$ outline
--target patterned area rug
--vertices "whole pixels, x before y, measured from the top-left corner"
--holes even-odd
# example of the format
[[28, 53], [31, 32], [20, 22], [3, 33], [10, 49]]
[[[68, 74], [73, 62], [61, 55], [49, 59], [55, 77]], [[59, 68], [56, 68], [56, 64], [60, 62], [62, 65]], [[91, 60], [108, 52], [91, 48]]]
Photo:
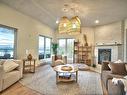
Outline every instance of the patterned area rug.
[[69, 82], [65, 83], [61, 82], [57, 84], [56, 83], [56, 74], [52, 67], [49, 65], [43, 65], [45, 66], [41, 66], [36, 69], [36, 73], [32, 74], [25, 74], [23, 79], [19, 82], [22, 84], [27, 87], [37, 91], [43, 94], [44, 95], [103, 95], [103, 93], [101, 85], [100, 74], [95, 72], [89, 71], [79, 71], [78, 74], [78, 80], [77, 84], [76, 82]]

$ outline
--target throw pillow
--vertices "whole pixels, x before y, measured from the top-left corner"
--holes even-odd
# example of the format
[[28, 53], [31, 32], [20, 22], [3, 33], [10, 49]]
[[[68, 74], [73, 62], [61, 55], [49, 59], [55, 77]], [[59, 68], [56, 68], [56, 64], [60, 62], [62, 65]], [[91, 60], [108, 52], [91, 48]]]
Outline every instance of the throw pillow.
[[[113, 63], [123, 63], [123, 61], [119, 60], [118, 60]], [[111, 67], [109, 63], [108, 65], [111, 70]]]
[[55, 61], [55, 66], [59, 65], [63, 65], [64, 64], [63, 60], [58, 59], [58, 60]]
[[4, 70], [5, 72], [9, 72], [13, 70], [19, 66], [20, 65], [11, 60], [6, 60], [3, 65]]
[[108, 67], [109, 63], [110, 62], [104, 61], [102, 64], [103, 71], [104, 70], [111, 70], [109, 66]]
[[111, 70], [112, 73], [115, 74], [123, 75], [127, 75], [127, 72], [125, 67], [125, 63], [116, 63], [116, 64], [111, 62], [110, 64]]
[[118, 60], [113, 63], [123, 63], [123, 61], [119, 60]]

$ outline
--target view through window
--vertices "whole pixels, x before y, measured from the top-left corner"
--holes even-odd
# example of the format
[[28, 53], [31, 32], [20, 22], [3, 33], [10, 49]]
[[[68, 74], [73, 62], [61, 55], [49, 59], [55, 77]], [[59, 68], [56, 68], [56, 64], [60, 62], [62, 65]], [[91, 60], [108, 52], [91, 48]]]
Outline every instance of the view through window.
[[50, 58], [51, 56], [51, 38], [50, 38], [43, 36], [39, 36], [39, 59]]
[[58, 53], [61, 55], [67, 55], [68, 60], [69, 59], [73, 59], [73, 50], [74, 44], [73, 46], [74, 42], [74, 39], [59, 39], [59, 48]]
[[15, 56], [15, 51], [16, 53], [15, 46], [16, 46], [15, 39], [16, 33], [14, 28], [7, 27], [2, 25], [0, 25], [0, 59], [13, 59]]

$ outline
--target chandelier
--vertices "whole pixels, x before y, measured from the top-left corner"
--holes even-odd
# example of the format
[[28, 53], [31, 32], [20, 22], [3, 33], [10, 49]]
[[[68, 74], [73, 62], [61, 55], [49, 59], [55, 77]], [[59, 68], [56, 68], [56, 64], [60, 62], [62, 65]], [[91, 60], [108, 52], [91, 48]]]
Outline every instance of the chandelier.
[[[58, 32], [62, 34], [63, 33], [70, 34], [68, 35], [73, 35], [80, 34], [81, 30], [81, 22], [78, 16], [75, 15], [75, 16], [70, 19], [69, 19], [65, 16], [61, 17], [61, 18], [58, 25]], [[71, 11], [72, 9], [75, 13], [75, 8], [71, 8]]]

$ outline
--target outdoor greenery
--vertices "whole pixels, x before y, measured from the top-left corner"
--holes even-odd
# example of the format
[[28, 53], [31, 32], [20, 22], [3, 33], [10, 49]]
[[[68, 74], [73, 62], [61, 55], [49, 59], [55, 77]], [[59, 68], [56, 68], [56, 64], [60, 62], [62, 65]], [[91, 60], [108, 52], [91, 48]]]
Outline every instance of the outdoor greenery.
[[52, 50], [54, 55], [57, 55], [58, 44], [56, 43], [52, 43]]

